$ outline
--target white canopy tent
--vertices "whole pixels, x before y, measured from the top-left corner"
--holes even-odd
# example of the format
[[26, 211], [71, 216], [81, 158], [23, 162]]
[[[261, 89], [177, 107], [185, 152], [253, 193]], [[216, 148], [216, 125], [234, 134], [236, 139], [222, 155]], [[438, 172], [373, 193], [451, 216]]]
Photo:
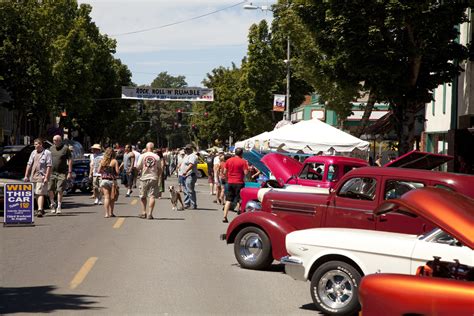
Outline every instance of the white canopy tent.
[[298, 152], [311, 153], [315, 154], [321, 151], [325, 153], [332, 152], [349, 153], [355, 150], [367, 151], [369, 147], [369, 143], [353, 136], [347, 133], [317, 119], [302, 121], [295, 124], [287, 125], [269, 132], [265, 132], [243, 141], [237, 142], [235, 147], [241, 147], [248, 150], [253, 149], [258, 149], [293, 152]]
[[260, 150], [263, 145], [264, 142], [269, 139], [268, 136], [271, 132], [264, 132], [262, 133], [245, 140], [236, 142], [235, 145], [236, 148], [241, 147], [239, 148], [243, 148], [246, 150], [250, 150], [256, 148], [254, 149]]
[[369, 147], [369, 143], [353, 136], [347, 133], [317, 119], [302, 121], [292, 125], [288, 125], [276, 130], [272, 131], [269, 140], [269, 145], [270, 149], [275, 149], [279, 148], [291, 152], [295, 152], [300, 150], [306, 152], [317, 153], [321, 151], [326, 152], [333, 150], [337, 152], [351, 152], [357, 149], [361, 151], [367, 151]]

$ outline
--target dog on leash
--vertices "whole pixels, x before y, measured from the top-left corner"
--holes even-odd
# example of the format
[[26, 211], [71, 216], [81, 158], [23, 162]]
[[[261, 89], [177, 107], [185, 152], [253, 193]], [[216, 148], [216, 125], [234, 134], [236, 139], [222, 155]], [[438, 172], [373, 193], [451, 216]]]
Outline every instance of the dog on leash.
[[180, 192], [177, 191], [173, 185], [171, 185], [169, 186], [169, 190], [171, 197], [172, 209], [173, 211], [177, 211], [178, 209], [178, 201], [181, 205], [181, 208], [178, 210], [184, 210], [184, 205]]

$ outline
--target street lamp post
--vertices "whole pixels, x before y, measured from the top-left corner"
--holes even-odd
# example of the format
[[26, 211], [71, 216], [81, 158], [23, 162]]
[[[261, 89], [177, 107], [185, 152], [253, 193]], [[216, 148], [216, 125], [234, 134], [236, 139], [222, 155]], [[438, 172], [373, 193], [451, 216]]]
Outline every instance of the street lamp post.
[[[287, 70], [286, 77], [286, 106], [284, 118], [289, 121], [291, 121], [290, 112], [290, 37], [288, 34], [287, 39], [287, 58], [285, 61], [287, 67], [286, 72]], [[244, 9], [249, 10], [253, 10], [260, 9], [263, 11], [272, 11], [272, 9], [268, 6], [258, 6], [252, 5], [252, 3], [243, 6]], [[287, 8], [289, 5], [289, 1], [287, 0]]]

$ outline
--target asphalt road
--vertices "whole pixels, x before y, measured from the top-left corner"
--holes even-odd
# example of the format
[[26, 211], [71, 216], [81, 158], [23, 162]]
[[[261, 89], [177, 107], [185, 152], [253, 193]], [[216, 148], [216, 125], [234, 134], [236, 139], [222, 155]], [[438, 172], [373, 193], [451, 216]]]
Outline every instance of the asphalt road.
[[[284, 274], [283, 266], [275, 263], [270, 271], [254, 271], [241, 269], [234, 258], [232, 246], [219, 239], [219, 234], [224, 233], [228, 224], [221, 223], [222, 209], [212, 202], [206, 179], [199, 179], [197, 187], [199, 210], [172, 211], [168, 192], [156, 203], [154, 220], [138, 219], [139, 203], [136, 192], [129, 198], [125, 197], [123, 187], [116, 208], [116, 218], [104, 218], [103, 207], [94, 205], [88, 195], [75, 194], [65, 197], [62, 216], [49, 215], [36, 219], [35, 227], [0, 227], [0, 314], [21, 313], [89, 314], [220, 315], [316, 315], [309, 291], [309, 283], [295, 281]], [[231, 213], [229, 219], [235, 217], [236, 213]], [[167, 185], [177, 181], [173, 178]]]

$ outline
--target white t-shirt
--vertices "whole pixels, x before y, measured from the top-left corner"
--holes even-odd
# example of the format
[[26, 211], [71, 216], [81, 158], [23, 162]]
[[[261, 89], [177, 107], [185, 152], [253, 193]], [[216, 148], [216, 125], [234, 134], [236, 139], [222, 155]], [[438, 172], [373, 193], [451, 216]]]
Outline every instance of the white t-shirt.
[[140, 156], [137, 168], [141, 171], [141, 180], [158, 180], [161, 173], [161, 164], [159, 156], [152, 152], [147, 152], [140, 155]]
[[138, 151], [134, 150], [131, 151], [135, 154], [134, 168], [135, 166], [135, 169], [138, 165], [138, 162], [141, 155]]

